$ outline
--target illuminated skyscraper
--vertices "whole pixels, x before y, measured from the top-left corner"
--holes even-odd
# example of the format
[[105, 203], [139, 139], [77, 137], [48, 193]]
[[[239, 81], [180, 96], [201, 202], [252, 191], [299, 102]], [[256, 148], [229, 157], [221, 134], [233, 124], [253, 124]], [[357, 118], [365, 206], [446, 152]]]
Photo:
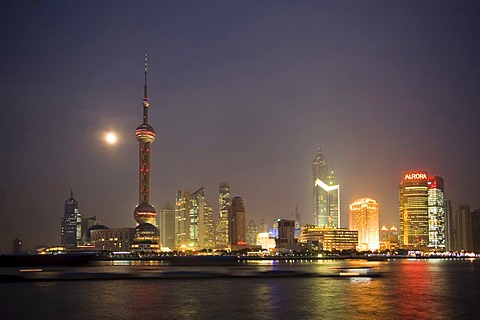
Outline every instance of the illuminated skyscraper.
[[163, 247], [167, 247], [172, 249], [175, 248], [175, 212], [170, 203], [166, 202], [164, 206], [160, 212], [160, 223], [159, 225], [160, 229], [161, 243]]
[[156, 226], [156, 211], [151, 204], [150, 158], [150, 153], [151, 143], [155, 140], [156, 134], [152, 126], [148, 124], [148, 112], [150, 105], [147, 95], [147, 54], [145, 54], [144, 79], [144, 95], [142, 103], [143, 107], [143, 123], [138, 126], [135, 132], [136, 139], [139, 141], [139, 204], [134, 211], [134, 217], [138, 224], [135, 231], [132, 247], [135, 251], [155, 251], [159, 250], [159, 232]]
[[189, 245], [190, 241], [190, 201], [191, 195], [190, 190], [186, 189], [182, 189], [177, 191], [176, 195], [175, 212], [175, 241], [177, 249], [185, 248]]
[[213, 228], [213, 207], [206, 201], [203, 187], [202, 187], [190, 195], [189, 215], [189, 240], [190, 238], [189, 247], [197, 249], [208, 249], [213, 248], [214, 239]]
[[354, 201], [349, 207], [349, 229], [358, 231], [358, 249], [363, 251], [368, 250], [375, 250], [379, 249], [379, 207], [377, 202], [370, 198], [362, 198]]
[[223, 182], [219, 184], [219, 218], [218, 222], [216, 226], [216, 248], [224, 248], [229, 244], [228, 237], [228, 211], [231, 204], [230, 193], [230, 186], [227, 182]]
[[313, 162], [313, 195], [314, 217], [315, 224], [318, 226], [340, 227], [340, 197], [339, 186], [336, 181], [333, 171], [329, 170], [328, 166], [328, 162], [322, 153], [319, 147], [318, 153]]
[[74, 248], [80, 244], [82, 234], [81, 225], [81, 215], [79, 210], [78, 201], [73, 198], [73, 189], [71, 192], [71, 197], [65, 201], [65, 208], [64, 215], [61, 219], [61, 241], [62, 245], [68, 249]]
[[400, 184], [399, 199], [399, 215], [400, 219], [399, 246], [406, 248], [424, 247], [437, 248], [445, 248], [445, 233], [444, 188], [443, 178], [436, 176], [428, 176], [428, 171], [416, 171], [412, 172], [403, 172], [403, 179]]
[[428, 206], [429, 228], [429, 242], [428, 246], [431, 248], [436, 248], [445, 249], [446, 245], [445, 220], [445, 210], [444, 187], [444, 181], [443, 177], [433, 176], [428, 177]]
[[228, 236], [230, 247], [237, 245], [246, 245], [246, 214], [244, 206], [243, 199], [237, 196], [232, 199], [232, 203], [229, 208], [228, 215], [228, 228], [229, 232]]
[[214, 248], [215, 244], [215, 238], [213, 218], [213, 208], [207, 201], [204, 197], [200, 200], [199, 221], [199, 247], [202, 249], [210, 249]]

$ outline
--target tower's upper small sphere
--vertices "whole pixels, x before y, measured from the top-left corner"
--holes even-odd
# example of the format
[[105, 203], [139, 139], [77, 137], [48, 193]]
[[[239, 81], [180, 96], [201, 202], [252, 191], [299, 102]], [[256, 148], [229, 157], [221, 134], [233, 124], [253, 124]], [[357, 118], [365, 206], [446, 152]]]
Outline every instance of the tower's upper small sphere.
[[153, 127], [148, 124], [142, 124], [137, 127], [137, 128], [135, 132], [135, 135], [138, 141], [146, 143], [150, 143], [154, 141], [156, 136], [155, 129], [154, 131]]
[[142, 102], [143, 106], [148, 107], [149, 107], [150, 103], [149, 105], [149, 99], [148, 98], [144, 98]]

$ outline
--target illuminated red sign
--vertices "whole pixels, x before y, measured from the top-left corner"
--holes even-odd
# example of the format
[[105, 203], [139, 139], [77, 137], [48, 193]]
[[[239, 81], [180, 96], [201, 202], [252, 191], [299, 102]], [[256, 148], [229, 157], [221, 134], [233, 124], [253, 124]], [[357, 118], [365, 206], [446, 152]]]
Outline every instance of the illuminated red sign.
[[428, 180], [427, 173], [421, 172], [413, 172], [411, 173], [406, 173], [404, 179], [405, 180]]

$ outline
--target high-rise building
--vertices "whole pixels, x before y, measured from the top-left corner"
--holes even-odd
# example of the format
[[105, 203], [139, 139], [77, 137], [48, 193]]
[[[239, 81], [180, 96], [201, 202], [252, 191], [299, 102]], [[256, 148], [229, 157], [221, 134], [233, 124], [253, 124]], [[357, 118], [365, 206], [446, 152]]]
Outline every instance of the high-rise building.
[[480, 209], [474, 210], [470, 210], [470, 204], [462, 203], [458, 205], [456, 215], [456, 233], [457, 245], [456, 250], [459, 251], [473, 252], [477, 253], [480, 252]]
[[65, 248], [70, 249], [77, 247], [80, 243], [82, 234], [81, 231], [81, 214], [79, 210], [78, 201], [73, 198], [73, 190], [71, 190], [71, 194], [70, 198], [65, 201], [65, 208], [63, 217], [61, 219], [61, 243]]
[[190, 240], [190, 203], [191, 193], [189, 189], [182, 189], [177, 191], [176, 195], [175, 210], [175, 241], [177, 249], [186, 248], [189, 246]]
[[97, 220], [96, 216], [91, 216], [93, 217], [82, 217], [81, 220], [81, 232], [82, 238], [81, 243], [82, 245], [86, 245], [86, 241], [84, 241], [85, 233], [93, 226], [97, 225], [101, 225], [101, 221], [99, 220]]
[[250, 220], [248, 224], [247, 231], [247, 244], [252, 245], [256, 245], [257, 243], [258, 227], [255, 222], [254, 220]]
[[203, 196], [200, 202], [200, 209], [199, 214], [200, 212], [199, 221], [200, 222], [199, 229], [199, 247], [202, 249], [211, 249], [215, 247], [215, 237], [213, 217], [213, 208]]
[[472, 217], [470, 210], [470, 204], [462, 203], [458, 205], [456, 213], [456, 232], [457, 246], [456, 250], [473, 251], [472, 225], [473, 224]]
[[449, 251], [455, 251], [457, 246], [456, 242], [455, 229], [456, 228], [453, 213], [451, 200], [445, 200], [445, 220], [446, 250]]
[[389, 239], [391, 246], [392, 249], [394, 249], [398, 248], [399, 237], [398, 236], [398, 231], [396, 227], [394, 226], [392, 226], [389, 231]]
[[374, 199], [368, 198], [362, 198], [354, 201], [349, 207], [349, 229], [358, 231], [358, 250], [364, 251], [367, 250], [375, 250], [379, 249], [379, 205]]
[[438, 248], [445, 249], [445, 221], [444, 198], [444, 187], [443, 178], [436, 176], [429, 176], [427, 171], [411, 171], [403, 173], [403, 178], [400, 184], [399, 191], [399, 212], [400, 222], [399, 245], [404, 248], [417, 248], [421, 247]]
[[472, 229], [472, 234], [473, 252], [478, 253], [480, 252], [480, 209], [477, 209], [471, 212], [472, 218], [472, 226], [471, 231]]
[[383, 226], [380, 233], [380, 241], [388, 241], [389, 231], [389, 229], [387, 227]]
[[172, 249], [175, 248], [175, 212], [170, 203], [167, 201], [164, 206], [160, 212], [160, 223], [159, 225], [160, 229], [161, 243], [163, 247], [167, 247]]
[[151, 204], [151, 188], [150, 165], [150, 153], [151, 143], [155, 140], [156, 134], [155, 130], [148, 122], [148, 113], [150, 105], [149, 99], [147, 95], [147, 54], [145, 54], [144, 77], [144, 95], [142, 103], [143, 107], [143, 122], [136, 129], [135, 136], [139, 143], [139, 203], [134, 212], [134, 217], [138, 225], [135, 229], [132, 247], [133, 251], [157, 251], [160, 249], [159, 242], [159, 233], [158, 229], [155, 225], [157, 216], [155, 208]]
[[277, 248], [293, 248], [295, 244], [295, 220], [281, 219], [279, 219], [277, 223], [278, 225], [278, 233]]
[[259, 233], [268, 233], [268, 224], [267, 219], [263, 218], [260, 221], [260, 226]]
[[380, 244], [380, 250], [386, 250], [386, 249], [390, 250], [397, 249], [398, 247], [398, 233], [397, 229], [393, 226], [389, 229], [384, 226], [383, 226], [381, 230], [380, 237], [380, 241], [379, 246]]
[[208, 249], [213, 248], [214, 241], [213, 222], [213, 207], [206, 201], [203, 187], [194, 192], [190, 195], [189, 216], [189, 236], [190, 242], [188, 246], [197, 249]]
[[428, 246], [431, 248], [440, 249], [445, 249], [446, 245], [445, 220], [445, 210], [444, 187], [444, 180], [442, 177], [434, 176], [429, 176], [427, 184], [428, 186], [428, 207], [429, 229], [429, 242]]
[[228, 182], [221, 182], [219, 185], [219, 219], [216, 226], [216, 248], [226, 248], [229, 242], [228, 237], [228, 211], [231, 204], [230, 193], [230, 186]]
[[317, 226], [331, 227], [340, 228], [340, 197], [339, 186], [336, 181], [334, 173], [329, 167], [328, 162], [322, 153], [319, 147], [318, 153], [314, 160], [312, 165], [313, 169], [313, 195], [314, 217], [314, 221]]
[[232, 203], [229, 208], [228, 215], [228, 234], [229, 244], [231, 248], [237, 245], [246, 245], [246, 214], [244, 206], [243, 199], [237, 196], [232, 199]]
[[201, 203], [204, 196], [204, 189], [202, 186], [201, 188], [192, 193], [190, 198], [189, 213], [189, 238], [190, 240], [189, 247], [199, 249], [199, 233], [200, 221], [201, 217], [200, 210]]

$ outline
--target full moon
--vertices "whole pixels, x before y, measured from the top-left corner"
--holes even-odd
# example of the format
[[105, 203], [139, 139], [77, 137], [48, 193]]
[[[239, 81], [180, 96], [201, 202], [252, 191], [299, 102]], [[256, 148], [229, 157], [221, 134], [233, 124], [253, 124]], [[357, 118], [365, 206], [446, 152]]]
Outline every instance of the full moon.
[[111, 132], [110, 132], [105, 135], [105, 141], [109, 144], [115, 144], [117, 141], [117, 137], [115, 133]]

